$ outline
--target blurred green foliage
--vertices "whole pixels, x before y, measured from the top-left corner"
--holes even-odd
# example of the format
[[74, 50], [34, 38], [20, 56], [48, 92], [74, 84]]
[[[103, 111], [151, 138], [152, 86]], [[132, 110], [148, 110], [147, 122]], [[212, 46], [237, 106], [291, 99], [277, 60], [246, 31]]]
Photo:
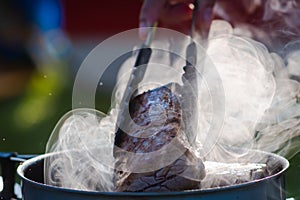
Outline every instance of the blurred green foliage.
[[26, 90], [21, 94], [13, 99], [6, 100], [0, 104], [1, 115], [0, 116], [1, 125], [0, 132], [0, 151], [15, 151], [19, 153], [43, 153], [46, 142], [53, 127], [58, 119], [65, 111], [70, 109], [69, 90], [67, 85], [61, 80], [59, 72], [48, 70], [47, 73], [42, 74], [38, 72], [34, 72]]
[[287, 172], [286, 177], [286, 181], [287, 195], [288, 197], [292, 197], [298, 200], [300, 200], [300, 153], [299, 153], [293, 157], [293, 158], [289, 160], [290, 162], [290, 166]]
[[[20, 95], [14, 98], [0, 102], [0, 152], [10, 151], [17, 152], [20, 154], [40, 154], [45, 152], [45, 147], [48, 139], [55, 125], [62, 116], [72, 108], [72, 82], [69, 78], [69, 73], [65, 71], [63, 67], [55, 67], [55, 69], [47, 67], [43, 74], [38, 72], [33, 73], [31, 80], [28, 85], [27, 89]], [[96, 108], [106, 113], [110, 105], [110, 97], [108, 98], [97, 98]], [[103, 96], [103, 91], [100, 95]], [[109, 96], [106, 93], [105, 96]]]

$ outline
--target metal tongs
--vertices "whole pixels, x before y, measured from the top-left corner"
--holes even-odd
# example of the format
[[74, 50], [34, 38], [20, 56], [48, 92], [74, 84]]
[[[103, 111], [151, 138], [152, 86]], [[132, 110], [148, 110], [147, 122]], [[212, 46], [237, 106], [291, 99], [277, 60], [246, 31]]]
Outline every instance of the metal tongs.
[[[197, 111], [194, 106], [197, 106], [197, 93], [198, 89], [196, 64], [197, 62], [197, 54], [196, 45], [193, 39], [194, 37], [196, 19], [198, 8], [198, 0], [194, 0], [194, 7], [191, 25], [190, 34], [190, 43], [187, 47], [186, 52], [186, 64], [183, 68], [185, 72], [182, 78], [183, 82], [182, 95], [183, 100], [184, 98], [183, 111], [184, 109], [183, 116], [184, 114], [185, 131], [191, 145], [194, 145], [195, 142], [196, 132], [189, 128], [194, 126], [191, 124], [197, 120]], [[147, 65], [150, 59], [152, 52], [150, 45], [156, 29], [156, 22], [155, 24], [148, 33], [147, 38], [138, 53], [137, 57], [132, 73], [130, 77], [121, 102], [120, 109], [117, 122], [118, 129], [116, 134], [115, 143], [117, 143], [120, 129], [120, 125], [124, 127], [129, 124], [130, 119], [131, 119], [128, 112], [129, 108], [129, 103], [134, 93], [138, 87], [138, 85], [142, 80], [144, 76], [146, 70], [146, 66], [142, 67], [139, 66]]]
[[147, 37], [145, 41], [142, 45], [138, 53], [135, 64], [134, 65], [132, 73], [124, 93], [123, 100], [123, 106], [128, 106], [130, 99], [133, 94], [134, 90], [136, 90], [138, 86], [138, 85], [142, 80], [144, 76], [146, 70], [146, 66], [142, 66], [148, 64], [152, 53], [152, 49], [150, 47], [151, 42], [156, 30], [156, 22], [152, 28], [151, 26], [151, 31], [149, 31]]
[[[157, 24], [158, 23], [154, 23], [153, 27], [148, 27], [152, 30], [148, 32], [147, 37], [145, 41], [142, 45], [138, 53], [133, 69], [126, 87], [125, 90], [121, 103], [120, 108], [121, 109], [118, 116], [117, 124], [120, 128], [120, 126], [125, 126], [131, 118], [128, 115], [129, 104], [130, 100], [135, 93], [138, 87], [138, 85], [142, 80], [144, 76], [146, 70], [146, 66], [149, 62], [152, 53], [152, 49], [150, 47], [153, 38], [156, 30]], [[118, 135], [117, 133], [116, 136]]]
[[194, 6], [191, 25], [190, 30], [190, 42], [186, 50], [186, 65], [182, 68], [184, 69], [184, 73], [182, 77], [183, 84], [182, 93], [183, 105], [182, 103], [183, 111], [183, 116], [185, 127], [185, 132], [190, 143], [194, 147], [196, 139], [197, 133], [197, 127], [195, 128], [197, 124], [198, 112], [197, 108], [198, 90], [198, 73], [196, 68], [197, 60], [197, 49], [196, 45], [194, 41], [195, 26], [198, 9], [198, 0], [194, 0]]

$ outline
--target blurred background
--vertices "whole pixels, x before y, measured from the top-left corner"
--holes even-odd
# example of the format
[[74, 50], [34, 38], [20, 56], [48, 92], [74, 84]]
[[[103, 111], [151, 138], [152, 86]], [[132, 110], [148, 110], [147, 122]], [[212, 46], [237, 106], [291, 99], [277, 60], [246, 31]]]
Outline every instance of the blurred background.
[[[0, 15], [1, 19], [0, 32], [0, 125], [0, 151], [16, 151], [20, 153], [43, 153], [46, 142], [57, 120], [67, 111], [71, 109], [72, 97], [71, 97], [74, 78], [81, 63], [89, 52], [102, 41], [113, 35], [132, 28], [137, 28], [139, 11], [142, 2], [137, 0], [128, 2], [120, 1], [115, 5], [107, 1], [87, 0], [89, 1], [55, 0], [5, 0], [0, 2]], [[114, 84], [115, 76], [119, 66], [116, 65], [111, 71], [101, 85], [101, 98], [97, 98], [97, 106], [101, 111], [106, 112], [110, 105], [110, 94]]]
[[[113, 35], [129, 29], [138, 28], [138, 17], [142, 1], [137, 0], [110, 2], [112, 1], [84, 0], [75, 1], [69, 0], [0, 0], [0, 6], [0, 136], [0, 152], [12, 151], [21, 154], [42, 154], [45, 150], [45, 146], [53, 128], [61, 116], [72, 108], [72, 90], [74, 78], [81, 63], [89, 52], [102, 41]], [[120, 60], [107, 70], [104, 78], [99, 85], [96, 101], [96, 108], [106, 113], [110, 107], [111, 95], [117, 71], [124, 60]], [[288, 195], [300, 200], [300, 153], [290, 160], [291, 165], [287, 174], [287, 185]]]

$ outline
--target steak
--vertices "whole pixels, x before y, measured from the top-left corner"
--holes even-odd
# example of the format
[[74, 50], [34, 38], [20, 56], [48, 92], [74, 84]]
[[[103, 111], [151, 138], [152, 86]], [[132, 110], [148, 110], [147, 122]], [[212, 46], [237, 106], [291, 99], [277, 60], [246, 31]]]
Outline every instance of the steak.
[[127, 120], [126, 124], [122, 124], [122, 129], [118, 128], [115, 138], [114, 156], [116, 160], [115, 167], [115, 174], [114, 179], [116, 191], [127, 192], [151, 192], [178, 191], [196, 189], [200, 189], [200, 181], [205, 177], [205, 172], [203, 162], [195, 154], [192, 150], [184, 130], [183, 115], [180, 100], [180, 86], [176, 84], [170, 84], [143, 93], [131, 99], [129, 103], [129, 113], [132, 120]]

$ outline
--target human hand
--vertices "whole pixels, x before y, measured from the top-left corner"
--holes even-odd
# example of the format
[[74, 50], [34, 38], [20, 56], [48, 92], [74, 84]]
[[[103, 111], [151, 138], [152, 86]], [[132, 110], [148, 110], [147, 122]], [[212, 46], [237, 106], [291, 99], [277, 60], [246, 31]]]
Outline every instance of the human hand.
[[[139, 34], [141, 39], [145, 39], [147, 35], [148, 31], [147, 27], [151, 26], [157, 21], [161, 27], [163, 27], [179, 31], [183, 33], [188, 34], [190, 30], [193, 11], [193, 0], [145, 0], [141, 9], [140, 16], [140, 27]], [[210, 25], [212, 18], [212, 9], [214, 4], [214, 0], [203, 0], [199, 1], [199, 5], [197, 14], [196, 19], [196, 29], [200, 34], [205, 35], [207, 34], [209, 25]]]

